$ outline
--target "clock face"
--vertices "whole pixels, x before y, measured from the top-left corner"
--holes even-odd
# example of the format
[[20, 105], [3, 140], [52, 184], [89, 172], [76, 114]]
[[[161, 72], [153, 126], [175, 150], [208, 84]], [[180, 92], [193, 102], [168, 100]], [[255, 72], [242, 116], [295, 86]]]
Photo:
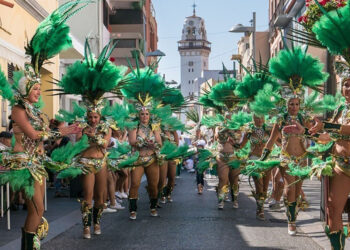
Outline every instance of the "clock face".
[[189, 25], [191, 25], [191, 26], [195, 23], [192, 21], [193, 20], [189, 21]]

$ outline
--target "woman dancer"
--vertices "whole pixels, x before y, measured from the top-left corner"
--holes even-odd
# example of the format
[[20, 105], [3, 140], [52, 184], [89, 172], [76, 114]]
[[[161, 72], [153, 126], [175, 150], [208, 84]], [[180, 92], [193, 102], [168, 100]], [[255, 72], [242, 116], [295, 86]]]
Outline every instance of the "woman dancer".
[[[117, 86], [124, 76], [127, 68], [120, 66], [118, 67], [108, 60], [109, 56], [112, 52], [116, 45], [111, 46], [111, 42], [105, 46], [99, 58], [95, 59], [93, 54], [91, 53], [89, 44], [86, 40], [85, 46], [86, 50], [86, 54], [83, 62], [78, 61], [71, 65], [62, 79], [58, 84], [61, 87], [64, 94], [73, 94], [82, 96], [83, 103], [85, 108], [78, 107], [73, 111], [74, 115], [65, 115], [72, 120], [76, 119], [80, 121], [80, 125], [83, 129], [81, 135], [77, 138], [78, 140], [86, 136], [88, 140], [88, 146], [74, 161], [71, 168], [61, 172], [61, 177], [65, 176], [82, 174], [82, 182], [84, 195], [84, 199], [81, 203], [81, 208], [83, 224], [83, 236], [86, 240], [91, 238], [90, 228], [93, 221], [94, 235], [101, 235], [101, 228], [100, 224], [102, 212], [104, 207], [104, 195], [107, 191], [107, 163], [108, 155], [106, 149], [110, 141], [112, 131], [111, 128], [118, 129], [119, 124], [117, 121], [118, 117], [124, 114], [120, 111], [112, 114], [109, 107], [102, 96], [106, 93], [112, 91]], [[69, 113], [67, 112], [60, 112], [63, 114]]]
[[[253, 123], [249, 124], [247, 129], [244, 133], [243, 140], [240, 147], [244, 147], [249, 140], [251, 149], [249, 155], [249, 160], [256, 160], [260, 158], [266, 143], [269, 138], [271, 130], [266, 126], [264, 116], [260, 117], [256, 115], [253, 115]], [[257, 176], [253, 176], [255, 187], [255, 191], [253, 191], [253, 195], [256, 200], [257, 207], [256, 214], [256, 218], [260, 220], [265, 220], [264, 211], [264, 203], [267, 196], [267, 193], [271, 171], [272, 170], [267, 170], [261, 175]]]
[[[316, 59], [307, 54], [305, 49], [298, 47], [293, 47], [295, 48], [282, 50], [276, 57], [271, 59], [270, 64], [270, 72], [286, 84], [290, 88], [282, 88], [282, 95], [287, 101], [287, 112], [280, 116], [274, 125], [272, 132], [261, 157], [265, 161], [278, 138], [282, 138], [282, 148], [280, 158], [281, 173], [283, 177], [285, 186], [285, 201], [286, 213], [288, 220], [288, 235], [296, 235], [296, 220], [300, 204], [300, 198], [302, 182], [298, 177], [290, 175], [288, 171], [291, 166], [297, 165], [302, 167], [307, 165], [306, 136], [296, 133], [288, 133], [284, 131], [284, 127], [289, 125], [298, 124], [303, 127], [310, 127], [308, 114], [301, 115], [302, 110], [301, 106], [303, 102], [304, 87], [309, 87], [315, 89], [327, 79], [328, 74], [322, 72], [323, 65]], [[255, 100], [259, 104], [259, 93]], [[271, 104], [272, 98], [268, 97]], [[254, 106], [258, 109], [259, 105]]]
[[[50, 131], [45, 121], [49, 119], [39, 110], [37, 104], [41, 96], [41, 92], [40, 69], [45, 62], [56, 55], [62, 50], [71, 46], [71, 40], [69, 36], [69, 27], [65, 24], [65, 20], [75, 12], [79, 3], [78, 1], [72, 1], [61, 6], [47, 17], [38, 27], [33, 37], [26, 47], [26, 54], [31, 57], [31, 63], [26, 64], [24, 71], [15, 72], [14, 84], [9, 84], [4, 75], [0, 70], [1, 95], [10, 101], [13, 106], [12, 111], [11, 118], [14, 124], [13, 129], [15, 139], [15, 143], [13, 149], [7, 152], [2, 152], [2, 159], [3, 163], [10, 171], [0, 176], [0, 184], [10, 182], [11, 188], [17, 191], [23, 190], [25, 195], [28, 212], [22, 232], [21, 249], [40, 249], [40, 240], [46, 236], [48, 231], [48, 223], [43, 216], [44, 210], [43, 198], [44, 196], [44, 187], [43, 183], [48, 176], [44, 166], [44, 162], [50, 160], [45, 158], [44, 154], [43, 141], [49, 139], [59, 138], [64, 135], [77, 133], [81, 130], [75, 125], [68, 127], [64, 127], [56, 131]], [[48, 43], [43, 41], [51, 41]]]

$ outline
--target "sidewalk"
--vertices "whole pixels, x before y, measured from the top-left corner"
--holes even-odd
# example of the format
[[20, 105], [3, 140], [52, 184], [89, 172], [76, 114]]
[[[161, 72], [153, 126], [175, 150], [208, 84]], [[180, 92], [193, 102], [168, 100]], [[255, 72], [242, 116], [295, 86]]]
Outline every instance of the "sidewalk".
[[[80, 210], [80, 205], [77, 200], [77, 198], [54, 198], [54, 189], [48, 189], [47, 196], [47, 210], [44, 214], [44, 217], [48, 220], [49, 224], [49, 236], [43, 241], [48, 241], [59, 234], [67, 230], [71, 227], [80, 222], [81, 218], [79, 208]], [[20, 245], [21, 229], [23, 226], [27, 212], [21, 208], [17, 211], [12, 211], [10, 216], [11, 220], [11, 229], [9, 232], [7, 229], [7, 223], [6, 216], [0, 219], [0, 250], [8, 250], [12, 249], [16, 250], [20, 249]]]

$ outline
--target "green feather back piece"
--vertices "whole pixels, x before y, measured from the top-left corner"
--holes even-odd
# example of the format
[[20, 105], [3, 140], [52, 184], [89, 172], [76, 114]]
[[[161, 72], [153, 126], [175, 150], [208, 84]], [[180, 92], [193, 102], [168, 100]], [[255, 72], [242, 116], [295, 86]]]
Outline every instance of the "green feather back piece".
[[199, 103], [205, 107], [209, 108], [213, 108], [214, 109], [219, 113], [223, 113], [223, 107], [220, 106], [215, 104], [214, 101], [209, 98], [209, 94], [205, 94], [201, 95], [199, 99]]
[[209, 128], [213, 128], [223, 124], [225, 120], [225, 117], [219, 114], [215, 115], [217, 116], [203, 116], [201, 122], [201, 124]]
[[9, 182], [12, 190], [16, 192], [19, 191], [24, 191], [25, 194], [27, 198], [31, 199], [33, 197], [34, 193], [34, 180], [29, 170], [27, 169], [24, 169], [20, 170], [11, 170], [8, 172], [2, 173], [0, 176], [0, 185], [3, 185]]
[[55, 118], [59, 121], [70, 123], [72, 123], [76, 121], [79, 121], [84, 120], [87, 109], [81, 106], [80, 106], [75, 102], [73, 102], [73, 111], [71, 112], [61, 109], [57, 112], [60, 113], [56, 115]]
[[252, 112], [258, 116], [263, 116], [268, 115], [270, 114], [272, 110], [274, 110], [280, 101], [281, 97], [278, 91], [275, 91], [272, 85], [268, 84], [266, 84], [263, 89], [259, 90], [252, 103], [249, 105]]
[[289, 84], [291, 79], [295, 79], [297, 77], [301, 84], [301, 85], [309, 87], [315, 90], [319, 86], [323, 83], [328, 79], [328, 73], [323, 72], [324, 65], [316, 58], [312, 57], [311, 55], [307, 54], [307, 48], [303, 49], [304, 48], [298, 46], [291, 49], [286, 48], [280, 51], [277, 56], [272, 58], [270, 61], [270, 66], [269, 70], [272, 75], [286, 83]]
[[109, 153], [108, 158], [112, 159], [116, 159], [123, 155], [130, 153], [132, 148], [131, 147], [129, 143], [125, 142], [121, 143], [118, 143], [117, 147], [115, 149], [114, 147], [108, 150]]
[[87, 39], [85, 45], [85, 59], [83, 62], [79, 61], [76, 62], [68, 68], [66, 73], [58, 84], [61, 87], [65, 94], [73, 94], [82, 96], [94, 104], [98, 100], [107, 92], [111, 92], [122, 81], [127, 70], [127, 67], [123, 66], [117, 66], [109, 61], [109, 57], [117, 44], [112, 45], [112, 41], [106, 45], [97, 60], [95, 59], [93, 54], [92, 54]]
[[234, 161], [230, 161], [227, 165], [232, 169], [236, 169], [240, 168], [240, 167], [243, 162], [240, 160], [232, 160]]
[[[344, 55], [346, 59], [349, 59], [349, 54], [347, 51], [350, 46], [350, 38], [347, 36], [350, 32], [350, 7], [348, 3], [346, 6], [333, 11], [327, 12], [321, 17], [319, 21], [315, 23], [312, 29], [313, 33], [315, 33], [316, 37], [321, 43], [322, 45], [326, 46], [331, 53], [337, 55], [337, 54]], [[321, 5], [318, 6], [323, 9]]]
[[158, 74], [154, 73], [153, 69], [147, 67], [142, 69], [138, 68], [129, 73], [125, 78], [127, 79], [128, 83], [124, 85], [121, 91], [124, 96], [128, 99], [138, 100], [141, 98], [144, 102], [148, 97], [152, 97], [153, 100], [162, 100], [162, 95], [165, 89], [165, 83], [162, 77]]
[[296, 176], [302, 179], [306, 179], [307, 178], [311, 175], [312, 169], [312, 168], [307, 166], [305, 167], [300, 167], [300, 166], [293, 163], [289, 163], [291, 164], [288, 164], [289, 170], [287, 171], [289, 175], [294, 176]]
[[241, 171], [242, 174], [249, 176], [255, 176], [258, 174], [260, 177], [261, 175], [261, 174], [271, 169], [272, 168], [277, 167], [280, 165], [280, 161], [278, 160], [263, 161], [257, 160], [249, 160], [251, 161], [247, 161], [247, 165], [244, 170]]
[[337, 109], [341, 103], [342, 98], [340, 93], [339, 93], [335, 96], [329, 95], [325, 95], [321, 98], [318, 98], [319, 94], [315, 91], [314, 91], [305, 99], [303, 107], [304, 105], [303, 111], [305, 112], [309, 112], [313, 114], [322, 114], [325, 112], [329, 111], [333, 111]]
[[198, 110], [191, 108], [193, 109], [188, 109], [190, 110], [186, 111], [185, 115], [186, 113], [186, 118], [191, 121], [192, 121], [196, 124], [199, 124], [200, 121], [198, 112], [196, 111]]
[[80, 168], [73, 167], [69, 167], [69, 168], [62, 170], [57, 176], [58, 180], [59, 179], [74, 178], [82, 174], [83, 174], [82, 169]]
[[11, 86], [7, 80], [5, 74], [1, 71], [1, 67], [0, 70], [0, 93], [2, 97], [8, 100], [12, 101], [14, 98], [14, 94], [12, 89]]
[[236, 88], [235, 93], [238, 97], [239, 97], [246, 100], [247, 101], [253, 101], [255, 96], [258, 92], [259, 90], [263, 89], [266, 84], [270, 84], [272, 86], [272, 90], [274, 91], [279, 89], [280, 85], [271, 77], [266, 73], [256, 73], [254, 74], [248, 74], [243, 78], [241, 84], [240, 82]]
[[35, 34], [27, 45], [25, 49], [27, 55], [31, 56], [31, 63], [36, 74], [39, 75], [40, 69], [44, 62], [58, 54], [63, 50], [72, 47], [72, 41], [69, 35], [69, 26], [65, 24], [68, 19], [91, 2], [92, 1], [70, 1], [60, 6], [41, 22], [36, 30]]
[[251, 151], [251, 145], [249, 141], [244, 147], [240, 149], [235, 152], [236, 157], [238, 157], [240, 159], [247, 159]]
[[125, 103], [121, 105], [121, 104], [116, 103], [112, 105], [114, 106], [106, 106], [102, 111], [102, 116], [111, 118], [116, 122], [116, 126], [120, 129], [122, 130], [127, 129], [133, 129], [137, 127], [137, 121], [134, 121], [131, 117], [131, 113], [134, 111], [131, 111]]
[[316, 176], [319, 178], [323, 176], [333, 176], [333, 170], [335, 165], [333, 161], [331, 156], [324, 161], [318, 158], [313, 158], [312, 164], [311, 168], [312, 170], [310, 174], [310, 178], [314, 177], [312, 176]]
[[237, 130], [248, 123], [252, 122], [252, 115], [248, 113], [243, 111], [239, 111], [238, 113], [234, 113], [231, 117], [231, 119], [227, 121], [227, 125], [229, 129]]
[[127, 168], [132, 167], [133, 163], [137, 161], [139, 157], [139, 153], [138, 151], [136, 152], [132, 155], [128, 156], [126, 160], [120, 161], [119, 166], [118, 164], [119, 168]]
[[167, 119], [162, 119], [162, 125], [166, 127], [168, 130], [173, 131], [186, 131], [186, 127], [185, 126], [178, 118], [172, 116], [170, 117], [165, 118]]
[[161, 99], [162, 104], [166, 105], [170, 105], [173, 109], [177, 109], [184, 105], [185, 104], [185, 100], [180, 90], [173, 88], [167, 88], [169, 87], [165, 88]]
[[307, 151], [313, 154], [321, 154], [327, 151], [333, 146], [334, 142], [332, 141], [326, 144], [320, 144], [316, 143], [315, 145], [308, 148]]
[[79, 141], [74, 144], [74, 145], [70, 142], [64, 146], [56, 149], [53, 151], [51, 155], [51, 159], [56, 162], [59, 162], [67, 164], [71, 164], [74, 157], [82, 152], [89, 147], [88, 137], [84, 134]]
[[167, 140], [166, 140], [160, 150], [160, 153], [164, 155], [168, 155], [171, 154], [177, 150], [177, 146], [169, 141]]
[[208, 96], [213, 102], [215, 105], [220, 106], [226, 106], [228, 109], [232, 109], [239, 100], [235, 95], [234, 92], [235, 89], [238, 84], [237, 80], [233, 78], [231, 78], [224, 82], [221, 82], [212, 87], [212, 88]]
[[178, 158], [182, 158], [190, 156], [189, 149], [189, 147], [186, 143], [185, 145], [178, 147], [177, 147], [176, 151], [167, 155], [166, 155], [165, 159], [168, 160], [173, 160]]

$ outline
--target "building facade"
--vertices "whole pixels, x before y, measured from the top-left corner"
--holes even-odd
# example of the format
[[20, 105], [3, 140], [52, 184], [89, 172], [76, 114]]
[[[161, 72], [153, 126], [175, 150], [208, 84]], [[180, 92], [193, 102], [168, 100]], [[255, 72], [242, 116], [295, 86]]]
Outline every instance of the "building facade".
[[111, 54], [117, 65], [127, 65], [129, 60], [135, 67], [135, 60], [132, 58], [131, 51], [135, 50], [139, 51], [139, 60], [141, 67], [149, 65], [156, 61], [156, 58], [150, 57], [146, 57], [147, 52], [151, 52], [157, 50], [158, 37], [157, 32], [157, 25], [154, 7], [151, 0], [140, 0], [136, 1], [124, 0], [108, 0], [112, 10], [109, 16], [109, 30], [111, 33], [111, 38], [116, 40], [118, 42], [117, 49]]
[[[246, 75], [246, 71], [243, 68], [243, 66], [250, 71], [254, 70], [254, 64], [252, 58], [256, 60], [257, 64], [261, 64], [265, 65], [268, 63], [270, 56], [269, 31], [265, 31], [263, 32], [256, 32], [254, 37], [252, 33], [247, 33], [239, 40], [237, 44], [238, 48], [238, 54], [232, 56], [231, 60], [236, 60], [240, 62], [238, 70], [237, 78], [240, 79]], [[254, 51], [253, 48], [253, 44], [255, 45], [255, 56], [253, 56]], [[255, 36], [255, 42], [252, 42]], [[260, 61], [261, 58], [261, 63]]]
[[[13, 6], [12, 8], [2, 4], [0, 6], [0, 67], [11, 82], [13, 75], [13, 71], [17, 69], [23, 69], [24, 63], [28, 60], [25, 55], [24, 46], [26, 45], [26, 41], [33, 36], [38, 25], [51, 12], [58, 7], [58, 1], [54, 0], [49, 1], [41, 0], [7, 0], [6, 2]], [[59, 57], [57, 56], [51, 59], [52, 64], [48, 64], [44, 65], [41, 72], [42, 78], [42, 94], [45, 105], [43, 110], [51, 119], [55, 115], [59, 108], [59, 98], [56, 96], [52, 96], [44, 91], [52, 88], [52, 84], [50, 82], [52, 78], [59, 79]], [[8, 120], [7, 118], [10, 113], [10, 108], [5, 100], [1, 100], [0, 112], [1, 122], [0, 130], [5, 130], [8, 124]]]

